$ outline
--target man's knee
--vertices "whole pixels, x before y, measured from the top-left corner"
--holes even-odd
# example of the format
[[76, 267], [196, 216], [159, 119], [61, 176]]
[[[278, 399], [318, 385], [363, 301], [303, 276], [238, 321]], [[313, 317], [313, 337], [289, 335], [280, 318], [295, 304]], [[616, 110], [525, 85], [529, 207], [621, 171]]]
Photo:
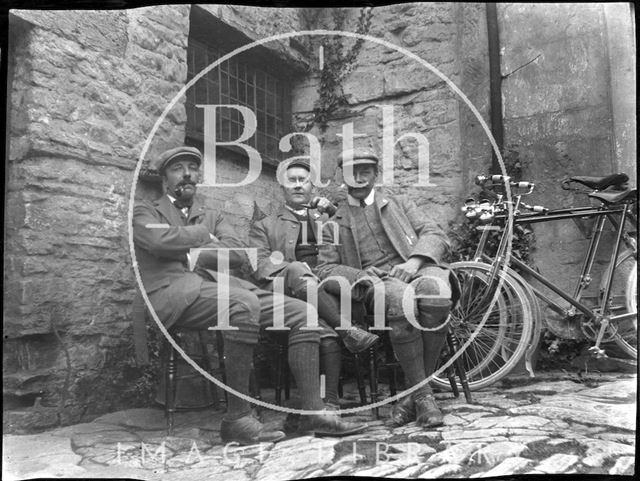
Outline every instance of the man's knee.
[[421, 336], [420, 332], [403, 317], [395, 317], [393, 318], [387, 317], [388, 324], [391, 329], [389, 332], [389, 337], [393, 344], [401, 344], [410, 342]]
[[305, 329], [312, 326], [309, 320], [312, 316], [317, 319], [318, 317], [314, 307], [301, 300], [292, 298], [285, 298], [285, 327], [290, 328], [289, 335], [289, 345], [301, 342], [309, 342], [320, 343], [322, 328], [310, 329]]
[[229, 298], [229, 308], [231, 313], [239, 313], [248, 314], [257, 321], [260, 313], [260, 302], [257, 296], [252, 291], [242, 289], [244, 290], [236, 290], [230, 293]]
[[446, 319], [450, 312], [452, 304], [452, 290], [449, 281], [449, 271], [438, 268], [432, 268], [411, 283], [415, 292], [418, 315], [418, 320], [421, 326], [429, 328], [433, 328], [441, 325]]
[[292, 296], [301, 299], [306, 299], [308, 289], [317, 287], [317, 281], [315, 276], [306, 264], [296, 261], [294, 261], [287, 265], [284, 272], [286, 287]]

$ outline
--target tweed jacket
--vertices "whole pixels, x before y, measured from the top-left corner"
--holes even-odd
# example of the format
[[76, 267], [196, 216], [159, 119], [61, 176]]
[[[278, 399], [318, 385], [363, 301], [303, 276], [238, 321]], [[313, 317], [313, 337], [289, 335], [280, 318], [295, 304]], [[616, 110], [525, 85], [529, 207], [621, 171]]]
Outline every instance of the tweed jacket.
[[[168, 196], [164, 195], [155, 202], [144, 201], [136, 202], [133, 214], [133, 232], [136, 257], [145, 290], [160, 320], [168, 327], [175, 323], [188, 306], [196, 300], [200, 292], [201, 285], [204, 279], [216, 281], [217, 255], [211, 251], [201, 251], [194, 271], [189, 270], [187, 256], [190, 248], [215, 247], [245, 247], [238, 239], [237, 235], [220, 213], [207, 209], [196, 199], [191, 207], [189, 216], [186, 222], [179, 210], [173, 206]], [[231, 267], [239, 266], [244, 260], [244, 256], [231, 253], [230, 258]], [[150, 224], [166, 224], [167, 228], [148, 228]], [[220, 242], [212, 241], [210, 234], [216, 236]]]
[[[257, 249], [257, 268], [252, 276], [258, 283], [268, 282], [267, 278], [275, 275], [285, 268], [288, 263], [296, 261], [295, 250], [301, 227], [301, 223], [290, 210], [283, 206], [278, 212], [254, 223], [249, 231], [249, 246]], [[316, 209], [309, 209], [309, 214], [311, 221], [311, 228], [318, 240], [321, 234], [319, 227], [328, 220], [328, 215], [319, 213]], [[278, 251], [284, 255], [284, 261], [280, 264], [274, 264], [270, 257], [272, 253]]]
[[[380, 191], [375, 192], [375, 205], [379, 210], [382, 226], [390, 241], [398, 253], [405, 261], [412, 256], [420, 256], [425, 257], [440, 265], [442, 257], [450, 247], [448, 239], [440, 227], [419, 211], [415, 203], [403, 196], [392, 196]], [[344, 276], [351, 284], [363, 275], [358, 243], [353, 232], [357, 232], [347, 202], [343, 202], [332, 219], [338, 224], [338, 238], [334, 239], [334, 231], [327, 224], [323, 232], [323, 241], [319, 248], [318, 265], [315, 273], [322, 279], [332, 276]]]

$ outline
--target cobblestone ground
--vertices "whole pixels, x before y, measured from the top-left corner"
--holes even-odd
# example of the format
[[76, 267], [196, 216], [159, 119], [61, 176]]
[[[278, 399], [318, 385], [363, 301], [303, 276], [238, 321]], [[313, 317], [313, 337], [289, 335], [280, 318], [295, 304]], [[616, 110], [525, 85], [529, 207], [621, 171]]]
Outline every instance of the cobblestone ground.
[[[217, 435], [221, 411], [184, 412], [177, 415], [174, 436], [166, 436], [164, 414], [160, 409], [134, 409], [105, 415], [90, 422], [32, 435], [8, 435], [3, 437], [3, 479], [25, 479], [37, 477], [121, 477], [189, 481], [209, 479], [216, 475], [225, 480], [280, 480], [342, 475], [399, 478], [479, 477], [518, 474], [566, 473], [632, 475], [635, 471], [636, 374], [589, 374], [587, 378], [561, 373], [545, 373], [532, 380], [513, 378], [473, 394], [473, 404], [467, 404], [463, 397], [456, 399], [449, 393], [436, 394], [446, 415], [443, 428], [424, 430], [412, 424], [394, 429], [384, 426], [384, 419], [389, 409], [380, 409], [381, 419], [375, 419], [370, 410], [351, 416], [369, 422], [370, 428], [365, 433], [347, 438], [317, 438], [306, 436], [246, 447], [224, 446]], [[275, 425], [283, 423], [284, 414], [267, 410], [263, 415], [266, 422]], [[346, 400], [356, 397], [347, 391]]]

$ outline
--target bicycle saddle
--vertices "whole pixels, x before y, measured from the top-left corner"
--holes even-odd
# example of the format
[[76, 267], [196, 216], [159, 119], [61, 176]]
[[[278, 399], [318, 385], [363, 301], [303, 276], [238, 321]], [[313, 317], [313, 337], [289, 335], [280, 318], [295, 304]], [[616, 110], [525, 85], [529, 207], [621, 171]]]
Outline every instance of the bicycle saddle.
[[597, 199], [601, 201], [606, 204], [616, 204], [637, 201], [637, 189], [633, 189], [620, 192], [614, 191], [595, 192], [588, 194], [588, 197]]
[[622, 185], [629, 180], [628, 174], [618, 173], [602, 177], [580, 176], [571, 176], [569, 180], [580, 183], [590, 188], [597, 190], [601, 190], [611, 186], [622, 188]]

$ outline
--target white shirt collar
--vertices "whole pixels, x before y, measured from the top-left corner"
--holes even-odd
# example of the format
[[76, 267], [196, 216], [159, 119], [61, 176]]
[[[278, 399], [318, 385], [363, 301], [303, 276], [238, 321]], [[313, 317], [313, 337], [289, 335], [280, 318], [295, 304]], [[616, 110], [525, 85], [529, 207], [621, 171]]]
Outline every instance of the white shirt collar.
[[[181, 210], [185, 216], [188, 216], [189, 214], [189, 207], [182, 207]], [[167, 196], [174, 205], [176, 198], [167, 193]]]
[[[369, 206], [373, 204], [375, 200], [375, 189], [372, 189], [368, 196], [364, 199], [365, 205]], [[349, 205], [354, 206], [359, 206], [361, 205], [359, 200], [354, 198], [350, 195], [348, 193], [347, 197]]]

